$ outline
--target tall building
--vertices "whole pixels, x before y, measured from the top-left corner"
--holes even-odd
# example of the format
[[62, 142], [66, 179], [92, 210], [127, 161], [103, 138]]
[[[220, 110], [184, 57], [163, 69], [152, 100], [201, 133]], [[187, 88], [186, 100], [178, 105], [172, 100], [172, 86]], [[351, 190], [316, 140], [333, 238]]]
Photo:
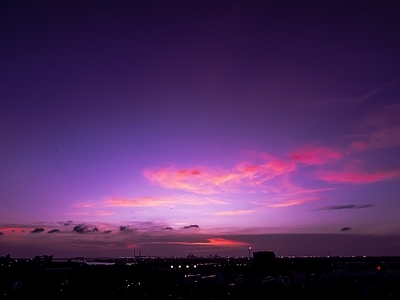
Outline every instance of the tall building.
[[259, 276], [264, 276], [275, 273], [276, 271], [276, 256], [274, 252], [272, 251], [258, 251], [253, 253], [254, 262], [256, 273]]

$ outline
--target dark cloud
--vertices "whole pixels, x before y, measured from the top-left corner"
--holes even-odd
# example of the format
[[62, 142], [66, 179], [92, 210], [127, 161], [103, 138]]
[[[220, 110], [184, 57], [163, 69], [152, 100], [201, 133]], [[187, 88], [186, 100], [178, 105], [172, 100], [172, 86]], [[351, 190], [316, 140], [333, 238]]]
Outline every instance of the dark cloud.
[[48, 233], [58, 233], [61, 231], [58, 229], [52, 229], [54, 230], [49, 230]]
[[4, 235], [4, 233], [2, 232], [0, 232], [0, 236]]
[[120, 231], [130, 231], [130, 230], [129, 226], [121, 226], [119, 227]]
[[111, 233], [113, 231], [111, 230], [105, 230], [104, 233]]
[[352, 229], [353, 228], [348, 227], [344, 227], [340, 229], [342, 230], [340, 231], [348, 231]]
[[164, 230], [173, 230], [173, 228], [171, 227], [165, 227]]
[[88, 226], [86, 225], [80, 224], [82, 225], [78, 225], [73, 228], [73, 232], [74, 231], [78, 233], [88, 233], [97, 232], [100, 230], [96, 227], [95, 227], [92, 229], [88, 229]]
[[73, 221], [69, 220], [63, 223], [65, 224], [62, 225], [66, 226], [70, 225], [72, 222]]
[[40, 233], [46, 230], [43, 228], [35, 228], [35, 229], [30, 232], [33, 233]]
[[374, 205], [369, 204], [366, 204], [362, 205], [344, 205], [328, 206], [322, 207], [316, 210], [335, 210], [352, 209], [360, 209], [365, 208], [374, 207]]
[[190, 225], [182, 227], [185, 229], [195, 228], [199, 228], [200, 227], [196, 224], [192, 225]]
[[77, 225], [73, 228], [73, 232], [74, 231], [78, 233], [86, 233], [88, 230], [86, 225]]

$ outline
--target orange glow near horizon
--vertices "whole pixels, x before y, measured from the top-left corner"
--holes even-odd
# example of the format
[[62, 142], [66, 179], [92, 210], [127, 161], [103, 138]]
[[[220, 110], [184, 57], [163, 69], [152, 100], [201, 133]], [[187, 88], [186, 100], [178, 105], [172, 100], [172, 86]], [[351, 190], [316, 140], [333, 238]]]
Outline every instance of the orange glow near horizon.
[[182, 241], [159, 243], [151, 243], [154, 244], [175, 244], [184, 245], [203, 246], [219, 246], [236, 247], [249, 246], [249, 244], [244, 242], [227, 239], [221, 238], [209, 238], [208, 237], [207, 242], [182, 242]]

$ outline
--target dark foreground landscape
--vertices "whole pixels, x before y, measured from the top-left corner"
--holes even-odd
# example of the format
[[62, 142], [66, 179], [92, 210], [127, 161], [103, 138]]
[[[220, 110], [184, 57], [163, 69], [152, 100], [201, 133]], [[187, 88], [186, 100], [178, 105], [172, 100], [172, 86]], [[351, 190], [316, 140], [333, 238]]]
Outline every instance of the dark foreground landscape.
[[0, 288], [0, 299], [148, 299], [278, 299], [294, 297], [316, 298], [321, 297], [337, 298], [342, 297], [358, 299], [400, 299], [400, 257], [275, 257], [274, 252], [256, 252], [252, 258], [244, 257], [197, 257], [190, 255], [184, 258], [142, 257], [90, 259], [79, 258], [69, 259], [55, 259], [51, 256], [37, 256], [31, 259], [14, 259], [9, 255], [1, 257]]

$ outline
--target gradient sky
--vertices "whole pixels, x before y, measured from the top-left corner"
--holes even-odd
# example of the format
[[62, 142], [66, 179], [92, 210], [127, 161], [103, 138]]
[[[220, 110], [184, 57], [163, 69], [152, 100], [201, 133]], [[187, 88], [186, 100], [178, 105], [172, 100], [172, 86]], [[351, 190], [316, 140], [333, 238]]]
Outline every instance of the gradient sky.
[[15, 258], [54, 253], [58, 257], [132, 255], [134, 250], [145, 255], [247, 255], [249, 245], [255, 250], [272, 250], [278, 255], [328, 255], [328, 248], [332, 255], [400, 255], [400, 5], [396, 1], [201, 1], [4, 1], [0, 2], [0, 73], [0, 256], [9, 253]]

